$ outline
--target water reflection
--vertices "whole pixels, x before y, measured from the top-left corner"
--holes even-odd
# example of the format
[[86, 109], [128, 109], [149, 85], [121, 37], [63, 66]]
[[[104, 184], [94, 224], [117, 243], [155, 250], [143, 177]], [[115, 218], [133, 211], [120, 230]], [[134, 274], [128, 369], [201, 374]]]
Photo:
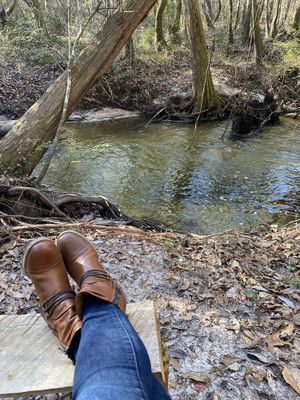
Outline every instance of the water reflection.
[[121, 206], [127, 213], [137, 216], [147, 216], [179, 228], [208, 233], [221, 230], [241, 224], [250, 224], [268, 220], [294, 216], [299, 212], [299, 202], [296, 195], [300, 192], [300, 125], [291, 128], [292, 121], [277, 126], [265, 129], [262, 135], [243, 141], [219, 140], [227, 123], [201, 123], [195, 133], [193, 125], [183, 125], [159, 124], [146, 127], [143, 120], [131, 122], [121, 122], [96, 126], [70, 125], [44, 182], [59, 190], [103, 195]]

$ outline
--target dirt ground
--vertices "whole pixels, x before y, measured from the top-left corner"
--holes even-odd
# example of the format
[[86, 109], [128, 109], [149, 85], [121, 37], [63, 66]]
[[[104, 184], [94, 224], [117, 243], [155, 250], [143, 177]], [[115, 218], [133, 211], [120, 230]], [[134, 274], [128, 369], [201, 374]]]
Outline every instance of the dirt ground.
[[[300, 226], [281, 228], [273, 226], [248, 233], [230, 232], [202, 238], [189, 235], [161, 234], [127, 229], [123, 234], [119, 229], [114, 232], [101, 227], [81, 230], [94, 244], [104, 265], [123, 286], [130, 302], [153, 299], [158, 306], [162, 337], [168, 347], [170, 362], [169, 388], [173, 400], [197, 399], [202, 400], [236, 400], [283, 399], [300, 400], [300, 260]], [[24, 276], [21, 266], [21, 260], [25, 246], [33, 235], [28, 232], [17, 235], [17, 240], [4, 245], [0, 250], [0, 313], [4, 314], [38, 312], [38, 303], [30, 280]], [[68, 399], [69, 395], [46, 395], [26, 399]], [[50, 237], [54, 237], [60, 233], [51, 231]]]

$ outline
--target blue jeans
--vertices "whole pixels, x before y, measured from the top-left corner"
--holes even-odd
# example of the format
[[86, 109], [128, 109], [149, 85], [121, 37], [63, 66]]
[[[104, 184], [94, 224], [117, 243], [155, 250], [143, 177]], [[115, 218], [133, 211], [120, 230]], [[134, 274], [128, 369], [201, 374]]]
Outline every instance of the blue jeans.
[[75, 341], [73, 351], [75, 359], [75, 373], [73, 391], [73, 400], [171, 400], [170, 396], [166, 393], [162, 386], [152, 373], [149, 357], [144, 345], [124, 313], [115, 306], [92, 297], [86, 297], [83, 312], [83, 324], [81, 332], [81, 338]]

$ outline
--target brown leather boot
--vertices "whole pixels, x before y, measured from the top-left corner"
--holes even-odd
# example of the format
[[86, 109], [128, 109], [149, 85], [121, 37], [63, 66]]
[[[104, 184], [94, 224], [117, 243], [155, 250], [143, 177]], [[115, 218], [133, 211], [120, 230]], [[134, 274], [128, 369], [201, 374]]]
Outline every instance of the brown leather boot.
[[114, 304], [124, 311], [126, 307], [126, 298], [123, 291], [107, 272], [104, 267], [99, 261], [95, 248], [85, 237], [78, 233], [73, 231], [66, 231], [59, 236], [57, 240], [57, 245], [60, 250], [67, 269], [71, 277], [75, 280], [79, 287], [79, 291], [76, 296], [76, 307], [78, 315], [82, 317], [82, 305], [84, 296], [89, 295], [96, 297], [100, 299]]
[[[81, 329], [81, 321], [76, 312], [75, 303], [75, 293], [71, 289], [66, 270], [60, 251], [51, 240], [44, 238], [40, 238], [32, 242], [27, 249], [24, 256], [23, 263], [25, 272], [31, 279], [34, 285], [40, 301], [42, 314], [48, 325], [52, 331], [58, 338], [61, 344], [68, 353], [74, 335]], [[67, 354], [71, 357], [73, 355]]]

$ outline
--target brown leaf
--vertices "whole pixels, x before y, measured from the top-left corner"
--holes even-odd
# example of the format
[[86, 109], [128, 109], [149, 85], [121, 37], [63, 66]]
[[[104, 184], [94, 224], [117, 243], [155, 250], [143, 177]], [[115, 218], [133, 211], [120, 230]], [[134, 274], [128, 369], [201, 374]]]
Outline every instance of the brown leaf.
[[283, 371], [282, 370], [282, 374], [286, 382], [299, 394], [300, 394], [300, 369], [295, 368], [291, 368], [285, 367]]
[[205, 383], [209, 382], [209, 378], [207, 374], [203, 373], [199, 373], [191, 371], [183, 375], [184, 378], [189, 379], [197, 383]]
[[230, 354], [226, 354], [228, 355], [224, 355], [220, 358], [220, 362], [226, 366], [227, 368], [230, 364], [231, 366], [233, 363], [242, 361], [244, 358], [237, 356], [232, 355]]
[[170, 364], [176, 372], [177, 371], [181, 368], [180, 367], [178, 360], [174, 358], [171, 358], [170, 360]]
[[300, 313], [297, 313], [294, 317], [294, 321], [297, 326], [300, 326]]
[[258, 383], [262, 382], [265, 378], [266, 376], [266, 371], [264, 369], [260, 368], [254, 368], [252, 371], [252, 373], [254, 380]]
[[250, 352], [248, 352], [246, 353], [249, 358], [252, 359], [256, 360], [268, 365], [270, 365], [275, 361], [269, 356], [267, 356], [260, 353]]

